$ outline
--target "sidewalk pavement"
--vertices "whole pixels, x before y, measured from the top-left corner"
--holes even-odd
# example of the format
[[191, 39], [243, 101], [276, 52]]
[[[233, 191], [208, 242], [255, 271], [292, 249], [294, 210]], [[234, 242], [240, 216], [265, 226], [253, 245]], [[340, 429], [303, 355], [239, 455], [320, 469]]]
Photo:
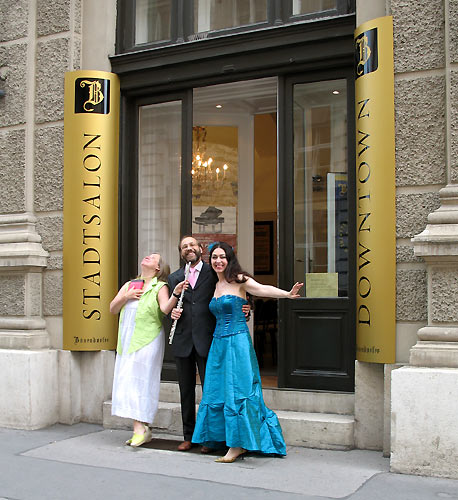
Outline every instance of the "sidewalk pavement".
[[186, 453], [175, 451], [177, 444], [163, 439], [177, 439], [159, 434], [147, 447], [133, 448], [124, 445], [124, 441], [130, 437], [130, 432], [118, 430], [104, 430], [100, 425], [78, 424], [72, 426], [59, 425], [35, 431], [0, 429], [0, 500], [96, 500], [141, 499], [156, 498], [176, 500], [218, 498], [290, 500], [296, 499], [319, 500], [344, 498], [354, 500], [401, 500], [458, 499], [458, 481], [453, 480], [394, 474], [389, 472], [389, 461], [379, 452], [355, 450], [345, 452], [288, 447], [288, 456], [284, 458], [267, 457], [251, 454], [232, 464], [214, 463], [215, 455], [201, 455], [198, 448]]

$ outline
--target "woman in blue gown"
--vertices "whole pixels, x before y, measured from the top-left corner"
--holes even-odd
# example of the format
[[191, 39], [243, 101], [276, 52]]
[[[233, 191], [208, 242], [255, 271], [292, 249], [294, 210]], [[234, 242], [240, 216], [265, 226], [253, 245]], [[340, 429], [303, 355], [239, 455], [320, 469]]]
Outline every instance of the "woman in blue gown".
[[217, 322], [207, 362], [203, 396], [199, 408], [192, 441], [215, 449], [225, 444], [230, 448], [225, 456], [215, 460], [222, 463], [231, 463], [247, 451], [252, 451], [267, 454], [286, 455], [286, 448], [278, 418], [274, 412], [264, 405], [259, 368], [244, 314], [241, 306], [247, 302], [246, 293], [260, 297], [295, 299], [299, 297], [298, 292], [303, 284], [297, 282], [289, 292], [272, 286], [258, 283], [242, 270], [233, 250], [226, 242], [216, 242], [210, 251], [210, 263], [218, 278], [215, 290], [215, 294], [210, 303], [210, 310], [216, 316]]

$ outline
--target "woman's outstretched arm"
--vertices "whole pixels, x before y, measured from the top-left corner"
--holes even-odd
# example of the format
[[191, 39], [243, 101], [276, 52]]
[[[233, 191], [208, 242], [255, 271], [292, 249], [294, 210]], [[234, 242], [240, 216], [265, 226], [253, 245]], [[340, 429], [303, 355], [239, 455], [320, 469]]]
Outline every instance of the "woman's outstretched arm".
[[264, 285], [255, 281], [253, 278], [249, 277], [245, 283], [243, 283], [243, 287], [245, 291], [255, 296], [269, 298], [282, 298], [295, 299], [301, 297], [298, 293], [302, 287], [303, 283], [296, 282], [290, 291], [283, 290], [279, 288], [269, 285]]

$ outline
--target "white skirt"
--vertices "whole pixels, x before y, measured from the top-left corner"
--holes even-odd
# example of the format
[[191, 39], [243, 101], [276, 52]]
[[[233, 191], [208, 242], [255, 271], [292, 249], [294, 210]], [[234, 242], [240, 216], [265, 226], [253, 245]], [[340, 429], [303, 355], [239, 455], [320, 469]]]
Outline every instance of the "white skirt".
[[117, 354], [115, 365], [112, 398], [112, 415], [134, 419], [141, 422], [152, 423], [158, 408], [160, 381], [165, 345], [165, 334], [162, 327], [158, 336], [149, 344], [137, 351], [127, 354], [135, 324], [135, 316], [138, 305], [138, 300], [131, 300], [126, 303], [120, 332], [122, 349], [123, 354]]

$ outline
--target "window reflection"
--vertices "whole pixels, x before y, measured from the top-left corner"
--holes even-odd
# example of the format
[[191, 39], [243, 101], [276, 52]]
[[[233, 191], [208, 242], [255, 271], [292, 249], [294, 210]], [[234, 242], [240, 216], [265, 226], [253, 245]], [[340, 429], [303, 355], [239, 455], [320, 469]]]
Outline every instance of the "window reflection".
[[172, 0], [136, 0], [136, 18], [135, 43], [138, 44], [170, 39], [171, 13], [171, 6]]
[[331, 81], [294, 85], [294, 192], [295, 280], [307, 282], [306, 296], [346, 296], [348, 287], [348, 216], [347, 193], [347, 131], [346, 86], [345, 80]]
[[252, 24], [267, 20], [267, 0], [194, 0], [194, 29], [196, 33], [223, 29]]
[[313, 13], [336, 8], [336, 0], [293, 0], [293, 15], [297, 15]]
[[138, 251], [139, 259], [155, 250], [166, 258], [172, 269], [179, 267], [179, 259], [176, 250], [176, 243], [179, 239], [180, 235], [181, 201], [181, 122], [182, 118], [181, 101], [168, 102], [139, 107], [139, 173], [138, 196]]

